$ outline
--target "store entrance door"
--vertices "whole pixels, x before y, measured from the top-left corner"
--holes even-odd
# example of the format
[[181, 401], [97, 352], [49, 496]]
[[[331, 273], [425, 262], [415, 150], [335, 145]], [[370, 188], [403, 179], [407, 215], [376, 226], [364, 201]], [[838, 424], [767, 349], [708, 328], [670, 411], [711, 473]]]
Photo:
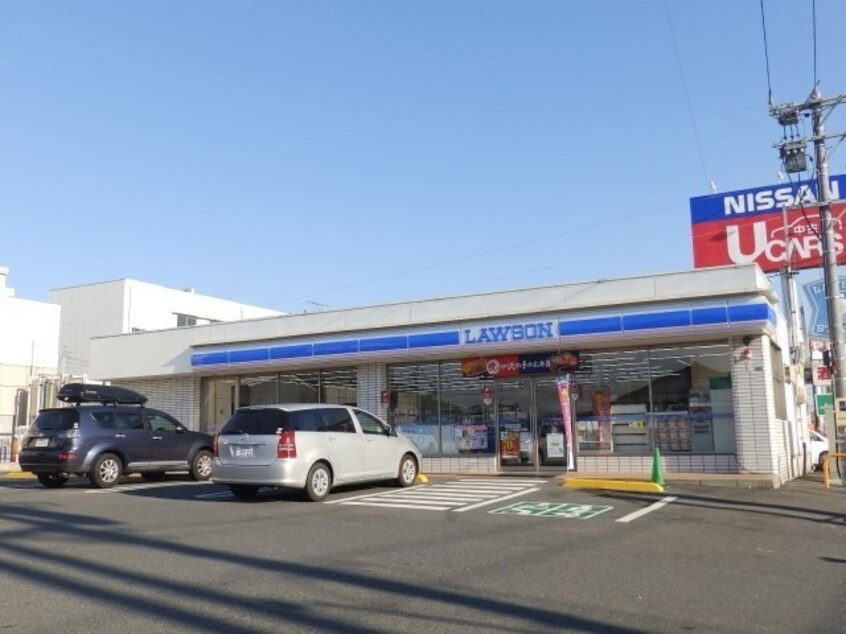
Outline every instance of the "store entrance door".
[[496, 412], [499, 446], [500, 465], [505, 471], [514, 468], [538, 468], [542, 466], [566, 467], [565, 436], [555, 377], [508, 379], [496, 381]]

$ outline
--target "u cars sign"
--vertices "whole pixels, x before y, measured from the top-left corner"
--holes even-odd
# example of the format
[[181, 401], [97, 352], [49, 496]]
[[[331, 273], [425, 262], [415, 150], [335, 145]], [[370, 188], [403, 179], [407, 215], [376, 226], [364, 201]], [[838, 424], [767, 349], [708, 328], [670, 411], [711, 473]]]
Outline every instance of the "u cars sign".
[[[816, 181], [804, 181], [794, 184], [783, 184], [699, 197], [690, 199], [694, 261], [695, 268], [756, 263], [765, 271], [775, 271], [784, 267], [788, 261], [797, 269], [817, 267], [822, 264], [822, 245], [820, 239], [820, 222]], [[846, 201], [831, 204], [835, 246], [838, 264], [846, 264]], [[840, 199], [841, 191], [846, 192], [846, 175], [837, 175], [830, 178], [832, 200]]]

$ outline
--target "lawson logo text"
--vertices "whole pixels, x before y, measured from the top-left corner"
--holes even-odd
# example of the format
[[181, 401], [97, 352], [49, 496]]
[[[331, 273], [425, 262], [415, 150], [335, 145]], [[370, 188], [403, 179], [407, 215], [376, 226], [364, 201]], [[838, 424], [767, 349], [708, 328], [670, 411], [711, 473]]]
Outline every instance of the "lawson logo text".
[[478, 344], [555, 338], [552, 321], [538, 322], [474, 328], [467, 328], [462, 331], [462, 339], [464, 344]]

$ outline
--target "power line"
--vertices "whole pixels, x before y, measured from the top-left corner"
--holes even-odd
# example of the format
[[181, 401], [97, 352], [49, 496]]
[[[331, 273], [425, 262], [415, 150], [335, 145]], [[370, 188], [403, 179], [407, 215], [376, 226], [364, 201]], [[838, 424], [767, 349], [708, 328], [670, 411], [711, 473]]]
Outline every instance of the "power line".
[[812, 0], [812, 18], [813, 40], [813, 85], [818, 86], [817, 59], [817, 32], [816, 9], [816, 0]]
[[764, 50], [766, 73], [768, 92], [768, 106], [772, 107], [773, 105], [770, 68], [768, 50], [768, 45], [765, 19], [764, 4], [764, 0], [760, 0], [760, 8], [763, 37]]
[[693, 113], [692, 105], [686, 83], [684, 70], [681, 61], [676, 39], [674, 27], [666, 0], [665, 0], [664, 5], [666, 15], [670, 31], [671, 39], [679, 72], [688, 112], [693, 130], [696, 145], [702, 169], [706, 180], [706, 184], [713, 191], [715, 187], [712, 180], [709, 176], [695, 119]]
[[643, 217], [686, 206], [686, 204], [674, 204], [645, 211], [553, 234], [547, 234], [542, 237], [508, 245], [410, 269], [399, 271], [386, 275], [308, 294], [279, 301], [268, 305], [270, 307], [277, 307], [329, 294], [418, 273], [491, 255], [553, 240], [569, 235], [591, 231], [634, 219]]

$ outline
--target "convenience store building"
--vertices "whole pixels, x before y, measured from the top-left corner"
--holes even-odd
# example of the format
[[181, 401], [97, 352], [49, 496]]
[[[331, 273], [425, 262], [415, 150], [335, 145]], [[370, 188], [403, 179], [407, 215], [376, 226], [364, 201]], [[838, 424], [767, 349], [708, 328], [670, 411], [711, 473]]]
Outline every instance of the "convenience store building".
[[355, 404], [377, 414], [410, 436], [424, 453], [423, 473], [458, 472], [650, 472], [655, 448], [660, 449], [666, 472], [755, 474], [779, 486], [807, 469], [803, 448], [808, 432], [797, 425], [796, 408], [801, 404], [800, 371], [789, 366], [786, 328], [774, 289], [756, 264], [596, 281], [256, 319], [96, 338], [90, 345], [90, 376], [144, 392], [152, 405], [166, 409], [196, 430], [217, 431], [238, 406], [295, 401]]

